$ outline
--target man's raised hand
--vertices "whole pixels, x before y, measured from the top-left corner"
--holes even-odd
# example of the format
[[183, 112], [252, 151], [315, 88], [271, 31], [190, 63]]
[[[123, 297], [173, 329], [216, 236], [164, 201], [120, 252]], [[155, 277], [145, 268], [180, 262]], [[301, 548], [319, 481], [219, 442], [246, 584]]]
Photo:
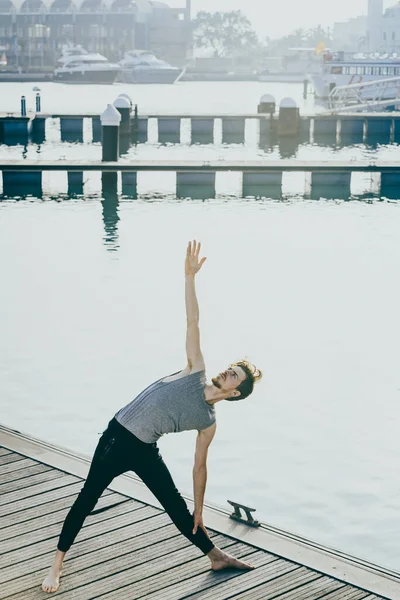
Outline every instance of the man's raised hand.
[[189, 242], [187, 249], [185, 265], [185, 276], [195, 276], [199, 270], [200, 270], [206, 259], [204, 256], [199, 262], [199, 255], [201, 247], [201, 243], [194, 240], [193, 242]]

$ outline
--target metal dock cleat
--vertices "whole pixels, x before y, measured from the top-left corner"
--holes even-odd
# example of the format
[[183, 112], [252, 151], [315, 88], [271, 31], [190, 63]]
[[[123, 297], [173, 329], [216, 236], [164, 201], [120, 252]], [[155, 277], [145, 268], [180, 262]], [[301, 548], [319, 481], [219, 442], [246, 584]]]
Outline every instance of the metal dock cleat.
[[[254, 519], [251, 513], [257, 510], [256, 509], [245, 506], [229, 500], [226, 501], [233, 506], [235, 510], [230, 516], [230, 518], [246, 524], [252, 527], [260, 527], [260, 522]], [[246, 514], [247, 520], [242, 516], [240, 509], [242, 509]]]

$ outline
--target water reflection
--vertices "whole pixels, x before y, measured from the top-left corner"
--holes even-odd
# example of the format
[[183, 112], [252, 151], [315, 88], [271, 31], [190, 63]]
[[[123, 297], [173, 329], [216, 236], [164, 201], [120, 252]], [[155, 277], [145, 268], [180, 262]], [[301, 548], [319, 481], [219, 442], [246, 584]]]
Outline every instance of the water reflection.
[[299, 147], [299, 141], [297, 137], [291, 138], [293, 137], [281, 137], [279, 140], [279, 152], [281, 158], [292, 158], [296, 157]]
[[130, 137], [123, 135], [125, 136], [120, 136], [119, 143], [119, 155], [122, 156], [126, 155], [128, 153], [131, 146], [131, 142]]
[[278, 153], [278, 158], [296, 158], [300, 145], [300, 138], [296, 136], [294, 137], [279, 137], [276, 135], [272, 134], [269, 136], [265, 136], [261, 139], [260, 137], [259, 148], [269, 155], [274, 152]]
[[119, 197], [117, 191], [118, 173], [102, 173], [102, 197], [101, 201], [102, 207], [102, 214], [105, 234], [103, 238], [106, 249], [111, 252], [116, 252], [119, 248], [118, 227], [118, 223], [120, 219], [118, 210], [119, 208]]

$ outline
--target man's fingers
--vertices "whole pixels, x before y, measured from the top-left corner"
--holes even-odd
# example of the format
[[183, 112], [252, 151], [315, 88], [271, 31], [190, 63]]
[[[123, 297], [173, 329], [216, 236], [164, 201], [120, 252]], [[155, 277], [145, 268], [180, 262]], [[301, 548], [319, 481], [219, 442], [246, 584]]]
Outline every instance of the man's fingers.
[[200, 267], [203, 265], [206, 260], [206, 257], [203, 257], [200, 262]]
[[[193, 258], [194, 258], [198, 261], [201, 248], [201, 242], [198, 242], [195, 240], [188, 242], [187, 250], [187, 254], [186, 255], [188, 259]], [[202, 258], [199, 264], [201, 266], [207, 258]]]

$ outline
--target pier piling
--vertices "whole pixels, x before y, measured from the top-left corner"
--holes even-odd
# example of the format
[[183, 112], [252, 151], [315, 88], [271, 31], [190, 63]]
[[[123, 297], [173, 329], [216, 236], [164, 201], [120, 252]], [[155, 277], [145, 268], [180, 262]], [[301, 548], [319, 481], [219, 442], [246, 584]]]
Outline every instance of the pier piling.
[[24, 117], [26, 116], [26, 99], [24, 95], [22, 96], [21, 97], [21, 116]]
[[131, 134], [131, 119], [130, 115], [131, 111], [131, 102], [124, 96], [120, 95], [113, 103], [114, 107], [117, 109], [121, 116], [119, 131], [120, 138], [121, 137], [125, 136], [130, 138]]
[[265, 115], [265, 118], [260, 118], [259, 123], [259, 137], [260, 143], [262, 146], [266, 142], [272, 141], [272, 139], [276, 134], [276, 122], [274, 119], [274, 115], [276, 108], [276, 101], [274, 97], [270, 94], [264, 94], [261, 98], [257, 108], [257, 113]]
[[275, 113], [276, 107], [276, 101], [274, 97], [270, 94], [265, 94], [261, 97], [260, 101], [258, 105], [257, 112], [260, 114], [267, 114], [271, 115]]
[[308, 79], [304, 79], [303, 82], [303, 99], [307, 99], [308, 95]]
[[36, 115], [32, 122], [32, 129], [31, 131], [32, 141], [37, 144], [42, 144], [45, 140], [45, 136], [46, 118]]
[[278, 130], [278, 136], [290, 136], [294, 137], [299, 134], [300, 124], [300, 114], [296, 102], [292, 98], [286, 97], [281, 100], [279, 107]]
[[[129, 101], [130, 105], [130, 109], [132, 110], [133, 104], [131, 97], [128, 94], [124, 93], [120, 93], [118, 97], [122, 97], [127, 99]], [[136, 108], [137, 110], [137, 106], [136, 104]]]
[[112, 104], [108, 104], [106, 109], [102, 114], [100, 118], [102, 127], [102, 161], [118, 161], [119, 151], [119, 128], [121, 120], [121, 114]]
[[101, 141], [102, 129], [100, 116], [96, 117], [92, 117], [92, 143], [102, 142]]
[[139, 143], [146, 143], [148, 140], [148, 118], [138, 118], [137, 115], [132, 119], [131, 128], [132, 142], [136, 144]]

